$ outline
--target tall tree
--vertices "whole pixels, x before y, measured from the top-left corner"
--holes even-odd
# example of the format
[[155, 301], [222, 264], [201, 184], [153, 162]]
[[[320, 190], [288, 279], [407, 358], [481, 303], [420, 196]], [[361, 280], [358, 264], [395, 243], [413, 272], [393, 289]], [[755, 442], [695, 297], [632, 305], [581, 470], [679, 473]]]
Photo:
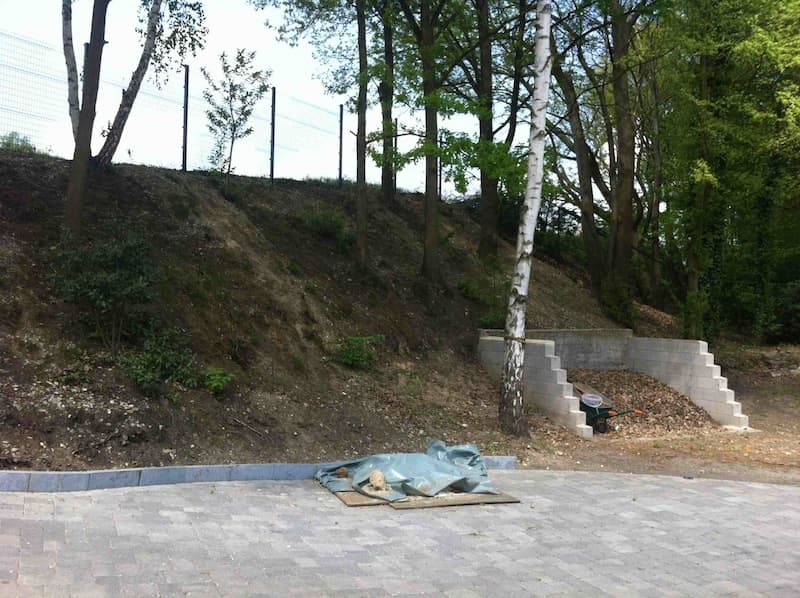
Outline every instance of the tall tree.
[[367, 197], [366, 174], [366, 121], [367, 99], [367, 52], [365, 0], [356, 0], [358, 51], [359, 72], [357, 106], [357, 167], [356, 190], [357, 234], [357, 262], [360, 267], [365, 268], [367, 264]]
[[72, 0], [62, 0], [62, 35], [63, 49], [67, 71], [68, 93], [68, 105], [73, 134], [73, 139], [77, 140], [80, 116], [79, 86], [77, 81], [79, 80], [73, 42], [72, 29]]
[[[94, 162], [104, 167], [110, 164], [117, 149], [140, 87], [151, 63], [155, 62], [156, 74], [164, 75], [172, 63], [179, 62], [188, 54], [193, 54], [204, 45], [204, 38], [207, 31], [204, 24], [205, 19], [202, 2], [193, 0], [141, 0], [143, 44], [138, 63], [132, 74], [128, 85], [123, 91], [121, 101], [113, 121], [105, 134], [105, 141]], [[62, 0], [62, 27], [63, 47], [68, 77], [68, 97], [73, 130], [77, 133], [78, 91], [78, 79], [72, 37], [72, 19], [71, 0]]]
[[530, 283], [535, 229], [541, 203], [544, 174], [544, 161], [546, 137], [546, 117], [552, 61], [550, 48], [551, 1], [547, 0], [538, 0], [536, 8], [537, 25], [534, 49], [535, 65], [532, 104], [532, 121], [529, 140], [528, 175], [524, 205], [521, 212], [516, 254], [516, 263], [513, 276], [505, 328], [505, 353], [502, 390], [499, 406], [500, 427], [506, 432], [520, 436], [528, 435], [528, 426], [523, 403], [523, 386], [526, 309]]
[[442, 26], [449, 0], [398, 0], [407, 26], [412, 33], [415, 42], [420, 68], [422, 99], [424, 110], [424, 140], [423, 147], [425, 166], [425, 181], [424, 204], [425, 226], [424, 230], [422, 275], [430, 282], [436, 282], [439, 276], [438, 249], [439, 242], [438, 203], [439, 124], [438, 115], [439, 93], [443, 82], [437, 70], [437, 47], [443, 28]]
[[96, 110], [95, 109], [98, 91], [102, 56], [103, 52], [107, 11], [110, 0], [94, 0], [89, 44], [86, 54], [86, 63], [84, 69], [84, 80], [81, 107], [73, 157], [71, 167], [66, 199], [66, 226], [71, 233], [77, 236], [81, 231], [81, 215], [91, 150], [91, 141]]

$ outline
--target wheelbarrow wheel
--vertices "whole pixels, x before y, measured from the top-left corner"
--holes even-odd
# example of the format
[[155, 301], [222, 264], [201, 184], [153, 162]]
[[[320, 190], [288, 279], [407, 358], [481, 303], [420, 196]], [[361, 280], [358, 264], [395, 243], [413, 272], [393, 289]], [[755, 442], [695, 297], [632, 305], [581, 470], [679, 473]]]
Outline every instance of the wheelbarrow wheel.
[[608, 431], [608, 424], [606, 420], [597, 420], [594, 425], [594, 428], [595, 432], [600, 433], [607, 433]]

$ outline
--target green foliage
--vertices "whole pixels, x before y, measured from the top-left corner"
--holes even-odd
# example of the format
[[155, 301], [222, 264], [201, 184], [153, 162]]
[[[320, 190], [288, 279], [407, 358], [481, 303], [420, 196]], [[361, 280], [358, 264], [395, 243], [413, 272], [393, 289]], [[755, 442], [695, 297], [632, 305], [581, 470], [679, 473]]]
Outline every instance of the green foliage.
[[204, 383], [206, 388], [216, 396], [222, 395], [229, 386], [235, 379], [234, 375], [221, 368], [211, 367], [206, 369], [204, 377]]
[[304, 209], [300, 215], [301, 220], [304, 226], [309, 230], [322, 237], [335, 239], [341, 235], [345, 227], [346, 221], [344, 215], [339, 211], [321, 204], [317, 204], [312, 207]]
[[498, 272], [485, 272], [483, 273], [467, 275], [460, 279], [457, 284], [458, 289], [464, 297], [483, 306], [486, 310], [479, 318], [479, 325], [484, 328], [504, 328], [508, 305], [508, 294], [511, 284], [509, 279], [504, 275]]
[[341, 363], [353, 368], [363, 367], [372, 364], [377, 358], [377, 352], [375, 345], [384, 341], [384, 337], [380, 334], [375, 336], [357, 337], [348, 337], [340, 341], [338, 345], [337, 358]]
[[708, 293], [701, 291], [687, 293], [687, 298], [684, 307], [683, 317], [684, 329], [684, 337], [694, 339], [703, 339], [707, 338], [705, 323], [709, 308], [709, 304]]
[[487, 311], [484, 315], [480, 317], [478, 321], [481, 328], [492, 329], [504, 329], [507, 315], [507, 309], [501, 309], [495, 305]]
[[146, 243], [141, 233], [133, 228], [120, 225], [113, 225], [101, 231], [97, 238], [88, 240], [65, 236], [57, 249], [53, 282], [56, 290], [65, 301], [75, 304], [89, 321], [93, 322], [100, 337], [116, 359], [125, 327], [129, 323], [136, 309], [149, 302], [152, 297], [155, 272], [149, 256]]
[[255, 52], [238, 49], [232, 63], [224, 51], [219, 57], [223, 78], [216, 81], [205, 68], [200, 68], [209, 88], [202, 93], [204, 98], [210, 107], [206, 112], [208, 129], [215, 139], [215, 145], [209, 160], [219, 169], [229, 175], [232, 168], [233, 147], [236, 141], [252, 134], [253, 128], [248, 124], [257, 103], [269, 89], [267, 82], [271, 71], [254, 69]]
[[620, 324], [630, 328], [634, 327], [634, 318], [633, 299], [629, 285], [616, 274], [610, 274], [603, 281], [601, 285], [601, 306], [608, 317]]
[[27, 136], [22, 135], [14, 130], [4, 135], [0, 136], [0, 150], [10, 151], [24, 153], [40, 153]]
[[769, 340], [778, 341], [794, 342], [795, 343], [800, 342], [800, 280], [795, 280], [785, 285], [777, 295], [776, 306], [776, 319], [780, 323], [780, 327], [774, 331]]
[[355, 245], [355, 234], [347, 226], [346, 216], [339, 210], [319, 203], [303, 210], [300, 215], [300, 220], [305, 228], [323, 238], [336, 240], [340, 251], [346, 252]]
[[199, 375], [197, 359], [190, 347], [188, 334], [176, 328], [171, 328], [160, 332], [153, 332], [145, 340], [142, 350], [137, 352], [127, 352], [121, 356], [121, 364], [124, 370], [130, 377], [138, 390], [147, 397], [154, 398], [162, 396], [165, 383], [172, 382], [192, 388], [199, 384]]

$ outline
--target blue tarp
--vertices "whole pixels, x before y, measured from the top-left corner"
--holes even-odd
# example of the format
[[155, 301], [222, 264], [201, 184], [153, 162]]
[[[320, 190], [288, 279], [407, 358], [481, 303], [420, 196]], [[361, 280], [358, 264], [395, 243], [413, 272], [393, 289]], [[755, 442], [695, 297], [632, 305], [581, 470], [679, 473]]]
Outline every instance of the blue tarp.
[[[392, 502], [411, 496], [434, 496], [444, 491], [499, 494], [492, 486], [477, 446], [473, 444], [465, 444], [448, 447], [442, 440], [430, 440], [426, 453], [404, 453], [380, 454], [357, 460], [339, 463], [320, 469], [314, 477], [332, 492], [355, 491]], [[376, 492], [369, 482], [370, 472], [381, 470], [391, 491]], [[342, 477], [346, 470], [346, 477]]]

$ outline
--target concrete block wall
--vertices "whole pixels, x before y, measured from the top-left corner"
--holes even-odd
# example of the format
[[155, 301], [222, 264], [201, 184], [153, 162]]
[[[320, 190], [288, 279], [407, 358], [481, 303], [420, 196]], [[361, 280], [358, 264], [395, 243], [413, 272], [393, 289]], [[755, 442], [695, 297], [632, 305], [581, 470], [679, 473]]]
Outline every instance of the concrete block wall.
[[[580, 410], [578, 400], [573, 394], [573, 388], [566, 378], [566, 372], [561, 366], [561, 360], [555, 353], [555, 343], [550, 340], [538, 340], [530, 339], [526, 341], [524, 367], [525, 386], [523, 399], [526, 405], [534, 405], [546, 413], [555, 421], [572, 429], [581, 437], [588, 438], [592, 436], [592, 428], [585, 423], [585, 414]], [[481, 361], [496, 377], [501, 378], [504, 359], [504, 341], [503, 336], [482, 334], [479, 341], [478, 352]]]
[[[573, 429], [582, 437], [592, 437], [591, 428], [585, 425], [585, 414], [581, 412], [571, 384], [567, 382], [565, 368], [628, 369], [645, 374], [679, 391], [708, 412], [714, 420], [724, 425], [742, 428], [748, 427], [749, 421], [721, 373], [705, 342], [693, 340], [645, 338], [634, 337], [630, 329], [602, 330], [530, 330], [526, 332], [525, 381], [525, 401], [538, 407], [547, 413], [556, 421]], [[480, 360], [499, 377], [502, 372], [504, 353], [503, 330], [482, 330], [478, 349]]]
[[715, 421], [725, 425], [743, 428], [749, 425], [749, 418], [741, 413], [741, 404], [735, 401], [734, 391], [727, 388], [727, 379], [721, 375], [720, 367], [714, 364], [713, 354], [709, 353], [707, 343], [703, 341], [692, 340], [646, 338], [630, 338], [627, 357], [627, 365], [628, 369], [645, 374], [675, 389], [690, 398], [694, 403], [707, 411]]

